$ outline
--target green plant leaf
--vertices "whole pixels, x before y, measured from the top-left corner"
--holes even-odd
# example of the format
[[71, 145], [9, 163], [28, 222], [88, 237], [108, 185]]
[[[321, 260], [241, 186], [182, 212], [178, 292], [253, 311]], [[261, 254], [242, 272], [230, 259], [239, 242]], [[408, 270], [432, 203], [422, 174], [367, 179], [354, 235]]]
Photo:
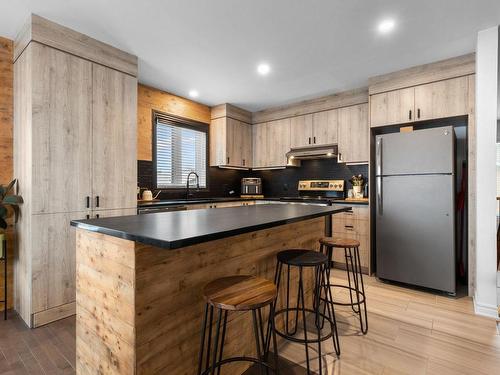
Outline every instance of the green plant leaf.
[[14, 195], [4, 196], [2, 203], [5, 204], [19, 204], [23, 203], [23, 200], [21, 196]]
[[0, 218], [0, 228], [2, 229], [6, 229], [7, 227], [7, 222], [2, 218]]

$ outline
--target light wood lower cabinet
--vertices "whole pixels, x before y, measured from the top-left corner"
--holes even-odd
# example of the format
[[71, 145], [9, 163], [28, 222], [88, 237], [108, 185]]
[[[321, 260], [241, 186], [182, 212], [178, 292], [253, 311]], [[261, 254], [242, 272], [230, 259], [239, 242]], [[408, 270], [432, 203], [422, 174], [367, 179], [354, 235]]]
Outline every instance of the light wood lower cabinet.
[[[334, 215], [332, 221], [332, 232], [334, 237], [348, 238], [358, 240], [360, 243], [360, 255], [361, 265], [364, 273], [368, 273], [370, 265], [370, 239], [369, 216], [369, 207], [360, 205], [354, 206], [352, 211]], [[345, 267], [345, 254], [343, 249], [334, 249], [333, 260], [337, 266]]]

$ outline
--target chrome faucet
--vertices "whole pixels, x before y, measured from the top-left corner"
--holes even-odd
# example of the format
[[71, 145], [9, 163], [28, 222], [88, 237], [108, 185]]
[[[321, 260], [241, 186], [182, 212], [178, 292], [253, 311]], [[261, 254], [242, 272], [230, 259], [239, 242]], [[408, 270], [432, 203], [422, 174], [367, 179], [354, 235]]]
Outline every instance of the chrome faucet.
[[196, 181], [197, 189], [199, 189], [199, 177], [197, 173], [193, 171], [187, 175], [186, 192], [186, 200], [190, 198], [189, 197], [190, 193], [189, 194], [190, 188], [190, 177], [193, 173], [196, 177]]

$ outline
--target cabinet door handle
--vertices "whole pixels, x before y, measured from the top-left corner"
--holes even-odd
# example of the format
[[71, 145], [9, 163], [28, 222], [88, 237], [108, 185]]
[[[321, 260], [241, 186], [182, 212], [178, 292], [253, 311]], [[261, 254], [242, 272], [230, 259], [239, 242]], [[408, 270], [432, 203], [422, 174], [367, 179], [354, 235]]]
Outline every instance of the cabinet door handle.
[[412, 118], [412, 110], [409, 110], [409, 120], [413, 119]]
[[86, 208], [90, 208], [90, 196], [86, 196]]
[[308, 143], [311, 144], [311, 137], [308, 138]]
[[339, 151], [337, 161], [340, 162], [342, 162], [342, 153], [340, 152]]
[[230, 160], [229, 156], [228, 158], [227, 156], [227, 164], [229, 164]]
[[87, 221], [88, 220], [90, 219], [90, 215], [88, 213], [86, 216]]
[[96, 218], [99, 218], [100, 215], [98, 214], [96, 214]]
[[349, 230], [353, 230], [354, 227], [351, 225], [345, 225], [345, 228]]
[[313, 139], [313, 143], [316, 144], [316, 138], [314, 135]]
[[417, 117], [419, 120], [421, 116], [421, 112], [420, 108], [418, 108], [417, 113]]
[[242, 163], [244, 167], [245, 165], [245, 159], [241, 160], [244, 162]]
[[96, 207], [99, 207], [100, 205], [100, 197], [98, 196], [96, 196]]

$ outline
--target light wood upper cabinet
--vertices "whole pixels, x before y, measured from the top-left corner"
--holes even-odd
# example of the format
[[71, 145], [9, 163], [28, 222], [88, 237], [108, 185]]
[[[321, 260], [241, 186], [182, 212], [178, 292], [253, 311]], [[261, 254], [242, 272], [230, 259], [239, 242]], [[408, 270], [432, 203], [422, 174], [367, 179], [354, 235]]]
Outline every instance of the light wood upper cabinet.
[[415, 97], [416, 121], [435, 119], [456, 116], [467, 115], [468, 111], [467, 107], [468, 99], [468, 88], [467, 77], [460, 77], [418, 86], [415, 87]]
[[339, 162], [368, 162], [369, 158], [369, 136], [368, 113], [368, 104], [361, 104], [352, 106], [339, 109], [338, 126], [338, 140]]
[[258, 168], [267, 167], [268, 159], [267, 153], [268, 145], [268, 128], [267, 123], [260, 123], [252, 126], [253, 153], [253, 167]]
[[38, 62], [32, 65], [32, 124], [32, 174], [32, 214], [81, 211], [86, 209], [86, 197], [91, 195], [90, 175], [91, 171], [91, 162], [92, 66], [90, 62], [43, 45], [35, 43], [30, 47], [33, 59]]
[[321, 145], [336, 144], [338, 141], [337, 135], [338, 133], [338, 109], [333, 110], [325, 111], [314, 113], [312, 119], [312, 127], [313, 131], [312, 136], [312, 145]]
[[290, 128], [291, 148], [297, 148], [310, 146], [312, 142], [313, 136], [313, 115], [310, 114], [306, 115], [298, 116], [290, 118]]
[[227, 117], [223, 117], [211, 120], [210, 131], [210, 165], [215, 166], [252, 167], [252, 132], [251, 125], [238, 120]]
[[93, 139], [92, 143], [93, 149], [92, 156], [93, 166], [92, 171], [93, 209], [106, 209], [136, 208], [137, 164], [136, 155], [137, 81], [135, 77], [93, 63]]
[[267, 131], [268, 140], [267, 155], [267, 166], [275, 167], [278, 166], [287, 166], [287, 159], [286, 155], [290, 150], [290, 126], [291, 122], [290, 119], [283, 119], [281, 120], [272, 121], [267, 123], [268, 130]]
[[458, 116], [467, 115], [468, 82], [466, 77], [459, 77], [412, 87], [376, 94], [370, 96], [370, 126], [374, 127], [406, 123]]
[[415, 118], [414, 101], [415, 103], [415, 92], [414, 87], [372, 95], [370, 98], [370, 116], [371, 126], [373, 127], [397, 124], [401, 124], [413, 121]]
[[306, 115], [298, 116], [290, 118], [290, 126], [291, 148], [295, 148], [317, 146], [337, 143], [338, 124], [338, 110], [334, 109], [335, 110], [324, 111]]
[[287, 159], [286, 155], [290, 150], [290, 119], [285, 119], [252, 125], [253, 151], [253, 168], [279, 167], [283, 167], [287, 165]]

